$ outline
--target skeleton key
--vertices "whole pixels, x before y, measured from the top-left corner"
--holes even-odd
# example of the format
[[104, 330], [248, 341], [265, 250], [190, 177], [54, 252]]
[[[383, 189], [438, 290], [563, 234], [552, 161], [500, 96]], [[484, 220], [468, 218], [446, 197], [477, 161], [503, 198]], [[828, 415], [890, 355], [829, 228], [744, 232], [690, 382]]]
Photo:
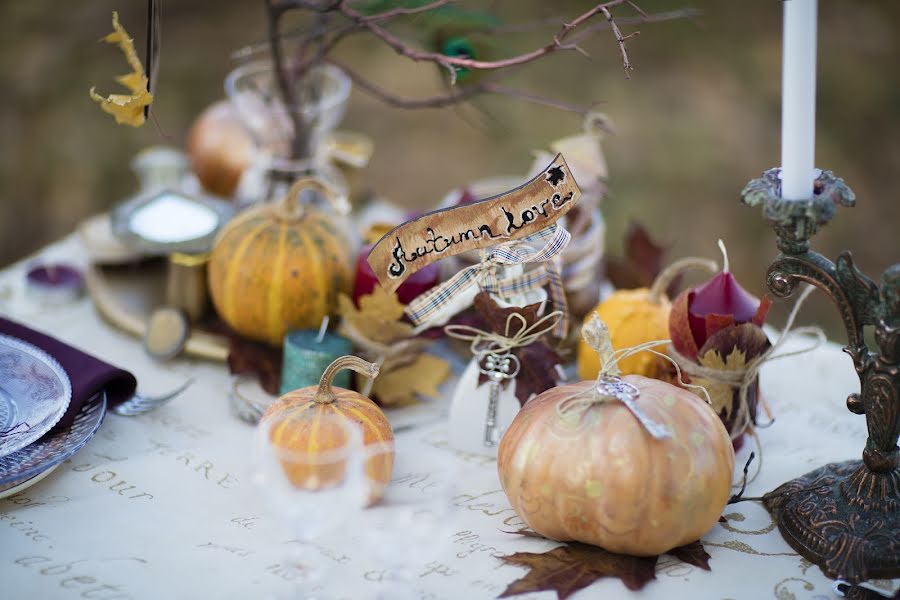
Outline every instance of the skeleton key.
[[634, 401], [640, 394], [639, 390], [634, 386], [622, 380], [618, 377], [602, 377], [597, 383], [597, 390], [601, 395], [611, 397], [623, 403], [653, 438], [660, 439], [671, 437], [671, 433], [664, 425], [657, 423], [648, 417], [642, 412]]
[[487, 376], [489, 380], [489, 397], [483, 443], [488, 447], [495, 445], [497, 434], [497, 413], [502, 381], [515, 378], [520, 369], [520, 363], [517, 357], [508, 352], [503, 354], [489, 353], [485, 356], [484, 367], [479, 367], [479, 371]]

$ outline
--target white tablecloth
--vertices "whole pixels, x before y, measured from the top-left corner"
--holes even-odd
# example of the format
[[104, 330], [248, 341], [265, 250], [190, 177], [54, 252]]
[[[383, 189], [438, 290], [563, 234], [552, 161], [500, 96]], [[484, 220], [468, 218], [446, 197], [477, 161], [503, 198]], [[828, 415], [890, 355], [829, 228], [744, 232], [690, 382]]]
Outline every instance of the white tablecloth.
[[[205, 598], [261, 598], [289, 591], [293, 572], [285, 563], [291, 536], [266, 510], [251, 482], [251, 427], [231, 416], [228, 405], [228, 375], [224, 365], [189, 359], [157, 364], [146, 355], [138, 341], [102, 323], [88, 300], [55, 309], [38, 308], [23, 297], [21, 264], [0, 273], [0, 311], [136, 373], [142, 393], [160, 393], [192, 377], [197, 381], [182, 397], [153, 413], [131, 418], [110, 414], [92, 442], [43, 481], [0, 502], [0, 598], [190, 599]], [[496, 557], [512, 552], [540, 552], [554, 547], [550, 542], [507, 534], [522, 525], [500, 489], [494, 461], [457, 453], [448, 448], [446, 424], [433, 416], [446, 409], [446, 400], [408, 411], [388, 412], [392, 421], [423, 424], [401, 435], [413, 437], [424, 472], [430, 461], [451, 454], [460, 462], [462, 492], [454, 501], [461, 515], [439, 553], [410, 566], [420, 597], [437, 600], [495, 598], [525, 570], [502, 564]], [[864, 419], [848, 412], [843, 401], [859, 385], [848, 357], [833, 343], [810, 354], [765, 365], [761, 375], [762, 390], [778, 418], [774, 426], [760, 431], [765, 460], [759, 477], [748, 487], [747, 496], [757, 496], [826, 462], [859, 458], [866, 434]], [[703, 539], [712, 570], [708, 573], [666, 556], [658, 562], [657, 577], [638, 594], [629, 592], [619, 580], [604, 579], [573, 596], [577, 599], [629, 597], [743, 599], [832, 598], [831, 581], [787, 546], [762, 506], [749, 502], [726, 507], [727, 523], [718, 524]], [[321, 539], [320, 550], [340, 573], [341, 595], [361, 599], [379, 575], [359, 548], [358, 533], [344, 531]], [[77, 261], [82, 257], [76, 239], [70, 238], [46, 250], [44, 254]], [[532, 600], [555, 598], [551, 592], [521, 596]], [[738, 457], [738, 466], [746, 460], [746, 449]], [[897, 581], [881, 583], [887, 589], [897, 586]]]

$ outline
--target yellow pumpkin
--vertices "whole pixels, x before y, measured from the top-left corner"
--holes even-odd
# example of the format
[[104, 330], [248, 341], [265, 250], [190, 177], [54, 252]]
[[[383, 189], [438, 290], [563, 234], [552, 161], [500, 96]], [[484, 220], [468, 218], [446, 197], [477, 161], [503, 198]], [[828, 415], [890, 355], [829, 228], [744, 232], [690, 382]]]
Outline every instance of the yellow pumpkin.
[[658, 380], [632, 375], [622, 378], [640, 391], [635, 403], [646, 416], [669, 429], [671, 438], [654, 439], [621, 402], [614, 400], [583, 405], [568, 413], [560, 405], [576, 394], [590, 394], [595, 380], [549, 389], [528, 402], [517, 415], [503, 437], [498, 450], [498, 469], [503, 489], [516, 513], [536, 532], [553, 540], [586, 542], [614, 552], [640, 556], [652, 556], [695, 541], [715, 525], [731, 493], [734, 455], [729, 435], [713, 410], [693, 393]]
[[[698, 266], [708, 269], [716, 270], [715, 262], [701, 259], [688, 258], [676, 262], [659, 274], [650, 288], [617, 291], [612, 294], [585, 317], [584, 326], [593, 316], [593, 312], [598, 312], [600, 319], [608, 325], [613, 348], [628, 348], [649, 342], [669, 339], [669, 317], [672, 304], [664, 293], [674, 277], [688, 268]], [[655, 378], [660, 375], [661, 360], [657, 355], [645, 350], [622, 359], [617, 365], [622, 374], [634, 374]], [[602, 365], [597, 353], [582, 339], [579, 343], [577, 354], [578, 377], [586, 380], [596, 378]]]
[[331, 215], [310, 207], [300, 206], [298, 196], [300, 191], [311, 187], [333, 196], [332, 189], [315, 179], [303, 179], [296, 182], [282, 202], [261, 204], [245, 211], [226, 225], [216, 238], [208, 267], [210, 294], [218, 314], [236, 333], [280, 347], [286, 332], [293, 329], [318, 327], [324, 316], [336, 309], [338, 293], [349, 293], [352, 284], [353, 250], [348, 239], [340, 232]]
[[[316, 453], [333, 449], [346, 441], [345, 433], [335, 427], [323, 426], [323, 415], [336, 415], [354, 422], [360, 427], [364, 445], [380, 448], [366, 463], [366, 470], [372, 486], [370, 501], [375, 502], [391, 478], [394, 456], [392, 448], [394, 437], [390, 424], [381, 409], [370, 399], [352, 390], [332, 387], [333, 378], [340, 369], [348, 368], [373, 378], [378, 375], [378, 366], [353, 356], [344, 356], [335, 360], [324, 372], [318, 386], [311, 386], [292, 391], [282, 396], [268, 408], [261, 419], [261, 424], [275, 416], [279, 417], [279, 424], [269, 431], [270, 441], [280, 449], [308, 453]], [[308, 470], [318, 467], [283, 464], [290, 480], [297, 486], [311, 479]], [[328, 477], [317, 472], [318, 480], [327, 481]], [[386, 444], [391, 451], [380, 451]]]

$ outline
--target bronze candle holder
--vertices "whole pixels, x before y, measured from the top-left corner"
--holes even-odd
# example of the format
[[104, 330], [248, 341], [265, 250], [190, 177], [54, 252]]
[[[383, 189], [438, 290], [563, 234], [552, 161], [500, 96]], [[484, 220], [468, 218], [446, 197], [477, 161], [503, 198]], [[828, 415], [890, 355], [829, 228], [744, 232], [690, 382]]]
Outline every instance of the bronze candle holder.
[[[834, 263], [809, 248], [809, 239], [836, 214], [837, 205], [851, 207], [856, 203], [853, 192], [829, 171], [823, 171], [816, 180], [813, 198], [796, 201], [782, 200], [779, 169], [769, 169], [761, 178], [750, 181], [742, 192], [743, 203], [752, 206], [762, 205], [764, 218], [774, 228], [780, 253], [767, 271], [767, 285], [776, 297], [789, 297], [800, 282], [812, 283], [830, 297], [837, 307], [847, 332], [848, 343], [844, 349], [851, 357], [861, 382], [860, 392], [848, 395], [847, 406], [851, 412], [867, 417], [868, 438], [860, 460], [831, 463], [784, 484], [763, 496], [763, 504], [775, 519], [784, 539], [805, 558], [818, 565], [827, 576], [856, 583], [872, 578], [900, 578], [900, 456], [897, 445], [900, 427], [900, 262], [883, 272], [879, 286], [856, 267], [849, 251], [842, 252]], [[864, 327], [873, 326], [877, 352], [866, 347]]]

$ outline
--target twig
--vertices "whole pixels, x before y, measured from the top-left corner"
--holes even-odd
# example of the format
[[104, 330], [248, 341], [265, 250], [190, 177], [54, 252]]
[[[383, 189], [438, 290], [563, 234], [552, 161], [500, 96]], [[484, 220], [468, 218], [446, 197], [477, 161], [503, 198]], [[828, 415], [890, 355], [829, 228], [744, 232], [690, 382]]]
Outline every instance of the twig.
[[295, 96], [285, 68], [279, 35], [279, 22], [284, 10], [276, 0], [264, 0], [267, 9], [269, 41], [273, 63], [273, 68], [277, 84], [289, 118], [294, 128], [294, 136], [291, 146], [291, 158], [300, 158], [306, 145], [306, 136], [303, 132], [301, 119], [295, 110]]
[[398, 16], [415, 14], [430, 11], [455, 1], [456, 0], [436, 0], [427, 4], [416, 7], [399, 7], [380, 13], [361, 17], [364, 22], [373, 22], [391, 19]]
[[510, 88], [496, 83], [487, 82], [484, 84], [485, 92], [508, 96], [532, 103], [582, 115], [590, 113], [596, 105], [601, 103], [596, 102], [590, 107], [568, 103], [554, 99]]
[[613, 29], [622, 50], [625, 70], [631, 70], [631, 66], [627, 59], [627, 54], [624, 50], [624, 38], [615, 23], [608, 9], [625, 3], [628, 0], [612, 0], [598, 5], [569, 22], [565, 23], [549, 43], [532, 51], [508, 58], [494, 61], [486, 61], [468, 58], [449, 56], [441, 53], [424, 51], [413, 48], [374, 22], [366, 20], [366, 17], [349, 6], [346, 0], [339, 4], [338, 9], [349, 19], [368, 30], [399, 54], [417, 62], [423, 61], [432, 62], [447, 67], [487, 70], [496, 70], [531, 62], [553, 52], [564, 50], [580, 51], [576, 45], [564, 43], [565, 38], [578, 27], [599, 13], [603, 13]]
[[626, 78], [630, 78], [629, 70], [633, 70], [633, 66], [630, 64], [625, 44], [625, 40], [631, 37], [639, 34], [639, 32], [635, 32], [626, 37], [624, 37], [608, 9], [604, 6], [599, 9], [604, 15], [617, 40], [622, 58], [623, 64], [623, 68]]
[[[615, 20], [621, 25], [629, 25], [662, 22], [684, 18], [696, 17], [702, 14], [700, 10], [693, 8], [684, 8], [675, 10], [649, 14], [641, 12], [646, 16], [626, 17], [620, 17]], [[525, 33], [544, 28], [558, 26], [559, 20], [554, 17], [525, 22], [500, 25], [487, 29], [484, 33], [488, 35], [493, 35], [511, 33]], [[586, 28], [570, 40], [576, 43], [593, 33], [610, 28], [608, 23], [602, 22]], [[482, 32], [472, 32], [477, 35]]]
[[553, 99], [509, 88], [490, 81], [484, 81], [461, 88], [456, 92], [419, 98], [408, 98], [399, 96], [372, 82], [343, 64], [331, 59], [325, 59], [331, 64], [343, 70], [358, 88], [374, 96], [388, 105], [398, 108], [409, 109], [440, 108], [459, 104], [481, 94], [496, 94], [512, 97], [533, 103], [579, 114], [587, 114], [592, 108], [567, 103]]

